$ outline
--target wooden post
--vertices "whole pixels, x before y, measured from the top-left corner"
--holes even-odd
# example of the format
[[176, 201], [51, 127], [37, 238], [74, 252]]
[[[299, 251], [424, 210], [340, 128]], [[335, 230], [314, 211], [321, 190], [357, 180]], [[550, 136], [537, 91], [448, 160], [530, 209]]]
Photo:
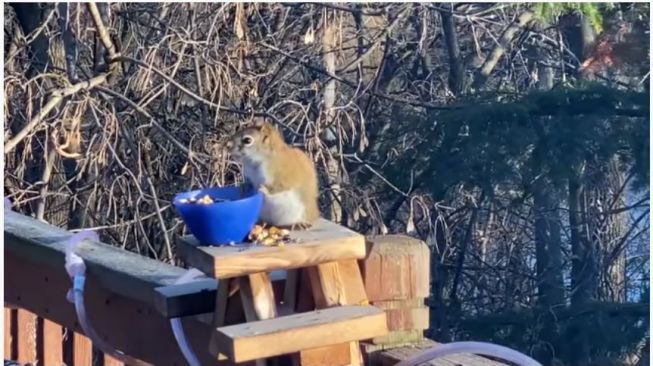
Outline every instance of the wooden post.
[[428, 246], [422, 241], [403, 235], [388, 235], [384, 236], [367, 237], [367, 257], [360, 261], [367, 294], [372, 305], [381, 308], [386, 312], [390, 333], [385, 336], [374, 338], [370, 343], [384, 347], [365, 347], [369, 349], [374, 349], [392, 347], [416, 343], [423, 340], [423, 330], [429, 327], [429, 310], [425, 303], [425, 298], [429, 296], [430, 284], [430, 252]]

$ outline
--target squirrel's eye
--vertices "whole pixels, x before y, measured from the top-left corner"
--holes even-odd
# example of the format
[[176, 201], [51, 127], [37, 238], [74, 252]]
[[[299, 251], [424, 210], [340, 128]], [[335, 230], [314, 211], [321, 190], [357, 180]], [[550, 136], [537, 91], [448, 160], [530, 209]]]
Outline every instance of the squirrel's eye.
[[252, 144], [253, 140], [252, 137], [248, 136], [244, 136], [241, 141], [243, 145], [248, 145]]

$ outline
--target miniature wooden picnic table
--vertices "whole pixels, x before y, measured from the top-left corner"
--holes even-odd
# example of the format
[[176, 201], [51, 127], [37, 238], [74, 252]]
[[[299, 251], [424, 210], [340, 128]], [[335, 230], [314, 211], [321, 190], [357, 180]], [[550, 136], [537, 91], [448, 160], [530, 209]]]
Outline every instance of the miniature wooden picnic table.
[[[177, 242], [179, 256], [187, 264], [218, 280], [218, 288], [213, 322], [214, 328], [209, 349], [215, 357], [226, 357], [236, 363], [257, 360], [257, 364], [264, 364], [264, 358], [294, 353], [293, 363], [297, 365], [362, 365], [363, 361], [358, 341], [388, 334], [386, 315], [382, 310], [369, 305], [358, 261], [366, 256], [365, 236], [322, 218], [311, 229], [291, 232], [291, 242], [281, 247], [244, 244], [235, 246], [201, 246], [193, 236], [182, 236]], [[237, 281], [246, 323], [231, 325], [224, 325], [230, 289], [234, 287], [231, 281]], [[287, 270], [282, 302], [275, 301], [270, 272]], [[301, 303], [301, 298], [311, 296], [314, 305], [311, 310]]]

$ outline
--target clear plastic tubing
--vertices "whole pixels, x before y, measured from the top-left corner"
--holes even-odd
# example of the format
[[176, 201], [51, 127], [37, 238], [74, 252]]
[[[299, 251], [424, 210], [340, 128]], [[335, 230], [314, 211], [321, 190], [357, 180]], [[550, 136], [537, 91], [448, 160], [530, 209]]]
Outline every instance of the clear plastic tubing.
[[[138, 364], [135, 360], [121, 352], [115, 349], [102, 340], [94, 330], [89, 323], [85, 307], [84, 298], [85, 273], [86, 269], [85, 263], [81, 257], [75, 253], [75, 250], [82, 241], [87, 239], [96, 241], [100, 239], [94, 231], [81, 231], [70, 238], [66, 247], [65, 266], [67, 271], [73, 282], [73, 288], [67, 295], [68, 300], [74, 304], [77, 317], [84, 334], [90, 338], [94, 345], [98, 347], [103, 352], [110, 355], [126, 364]], [[179, 346], [185, 358], [191, 366], [200, 366], [200, 362], [195, 354], [192, 350], [185, 336], [180, 318], [174, 318], [170, 320], [173, 332]], [[191, 269], [183, 274], [176, 282], [178, 284], [189, 282], [196, 277], [203, 276], [203, 273], [195, 269]], [[10, 209], [10, 202], [5, 196], [5, 207]]]
[[[185, 335], [180, 318], [172, 318], [170, 321], [174, 336], [183, 354], [190, 366], [199, 366], [201, 365], [196, 355], [193, 351]], [[187, 271], [174, 282], [177, 284], [182, 284], [190, 282], [195, 278], [205, 275], [201, 272], [193, 268]]]
[[108, 345], [94, 330], [89, 323], [85, 307], [84, 298], [85, 272], [86, 268], [83, 259], [74, 252], [76, 248], [84, 239], [95, 240], [99, 239], [96, 233], [92, 231], [81, 231], [71, 237], [66, 247], [65, 266], [67, 271], [73, 282], [73, 287], [67, 296], [68, 300], [73, 302], [75, 309], [78, 321], [85, 335], [89, 337], [94, 345], [104, 353], [112, 356], [125, 364], [136, 365], [141, 364], [130, 357]]
[[396, 364], [395, 366], [415, 366], [428, 361], [438, 358], [453, 354], [464, 353], [472, 353], [495, 357], [514, 363], [520, 366], [543, 366], [533, 359], [515, 350], [502, 346], [490, 343], [468, 341], [470, 342], [456, 342], [438, 345], [417, 354]]

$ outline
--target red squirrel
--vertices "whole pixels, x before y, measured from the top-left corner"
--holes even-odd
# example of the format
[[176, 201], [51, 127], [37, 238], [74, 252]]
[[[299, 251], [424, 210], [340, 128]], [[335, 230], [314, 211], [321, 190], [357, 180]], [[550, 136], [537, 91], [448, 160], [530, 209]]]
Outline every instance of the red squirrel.
[[233, 160], [241, 164], [243, 176], [256, 189], [264, 194], [263, 206], [260, 215], [260, 222], [279, 227], [287, 227], [291, 229], [308, 229], [320, 216], [318, 202], [319, 189], [316, 169], [313, 162], [306, 153], [287, 144], [281, 134], [274, 126], [258, 117], [252, 125], [248, 126], [237, 132], [230, 139], [226, 146], [230, 149]]

